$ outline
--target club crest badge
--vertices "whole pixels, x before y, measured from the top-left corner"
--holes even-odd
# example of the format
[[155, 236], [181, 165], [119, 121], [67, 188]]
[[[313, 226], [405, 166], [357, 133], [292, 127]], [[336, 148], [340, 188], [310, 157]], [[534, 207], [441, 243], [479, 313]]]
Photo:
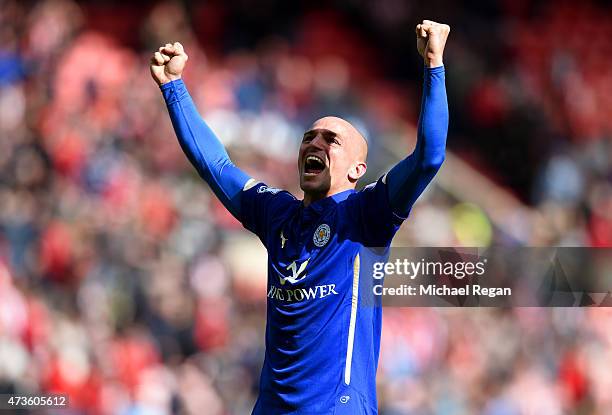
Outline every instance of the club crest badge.
[[329, 241], [331, 232], [329, 225], [325, 224], [320, 224], [317, 228], [313, 236], [313, 242], [315, 246], [319, 247], [323, 247]]

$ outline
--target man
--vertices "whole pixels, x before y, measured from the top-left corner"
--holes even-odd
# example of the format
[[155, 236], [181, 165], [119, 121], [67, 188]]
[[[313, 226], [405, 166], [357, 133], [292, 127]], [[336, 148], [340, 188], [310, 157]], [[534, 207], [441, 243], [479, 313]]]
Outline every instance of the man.
[[316, 121], [304, 134], [298, 156], [299, 177], [304, 199], [300, 201], [288, 192], [270, 187], [251, 178], [232, 164], [224, 148], [199, 115], [181, 78], [188, 56], [179, 42], [160, 47], [151, 60], [151, 74], [160, 86], [181, 146], [191, 162], [229, 211], [260, 239], [268, 250], [266, 352], [260, 381], [259, 396], [252, 414], [377, 414], [375, 377], [378, 359], [381, 330], [381, 307], [358, 307], [364, 294], [359, 289], [360, 250], [364, 247], [387, 247], [416, 200], [434, 176], [444, 160], [448, 115], [442, 55], [450, 29], [447, 25], [425, 20], [416, 26], [417, 48], [424, 60], [424, 86], [416, 149], [376, 182], [357, 192], [354, 187], [366, 170], [367, 143], [362, 135], [347, 121], [334, 117], [326, 117]]

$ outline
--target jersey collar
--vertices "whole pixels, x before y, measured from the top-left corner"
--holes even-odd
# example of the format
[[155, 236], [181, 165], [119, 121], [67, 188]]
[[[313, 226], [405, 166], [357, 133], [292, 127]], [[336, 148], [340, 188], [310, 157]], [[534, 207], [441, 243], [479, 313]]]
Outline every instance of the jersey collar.
[[351, 194], [356, 193], [356, 189], [351, 189], [338, 193], [337, 193], [328, 197], [332, 199], [336, 202], [341, 202], [347, 199]]
[[[356, 189], [349, 189], [329, 196], [311, 203], [306, 209], [310, 208], [318, 212], [324, 209], [332, 204], [336, 204], [341, 202], [347, 199], [351, 194], [356, 193]], [[302, 206], [304, 206], [303, 201], [302, 202]]]

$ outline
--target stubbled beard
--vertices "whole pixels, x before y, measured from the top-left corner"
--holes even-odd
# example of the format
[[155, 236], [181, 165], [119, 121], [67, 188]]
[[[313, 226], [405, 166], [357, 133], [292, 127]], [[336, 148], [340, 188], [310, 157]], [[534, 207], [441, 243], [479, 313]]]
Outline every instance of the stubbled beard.
[[304, 180], [304, 176], [302, 174], [300, 185], [301, 189], [306, 193], [313, 194], [327, 194], [331, 187], [331, 176], [327, 173], [319, 173], [321, 174], [325, 174], [325, 177], [316, 181], [316, 183], [311, 182], [307, 180]]

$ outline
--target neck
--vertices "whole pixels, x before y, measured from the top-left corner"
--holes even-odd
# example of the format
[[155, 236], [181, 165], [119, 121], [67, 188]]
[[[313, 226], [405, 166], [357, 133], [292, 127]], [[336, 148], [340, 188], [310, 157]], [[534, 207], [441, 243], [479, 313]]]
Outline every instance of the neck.
[[308, 206], [312, 203], [325, 198], [329, 196], [329, 192], [327, 193], [314, 193], [308, 192], [310, 193], [304, 193], [303, 204], [304, 206]]

